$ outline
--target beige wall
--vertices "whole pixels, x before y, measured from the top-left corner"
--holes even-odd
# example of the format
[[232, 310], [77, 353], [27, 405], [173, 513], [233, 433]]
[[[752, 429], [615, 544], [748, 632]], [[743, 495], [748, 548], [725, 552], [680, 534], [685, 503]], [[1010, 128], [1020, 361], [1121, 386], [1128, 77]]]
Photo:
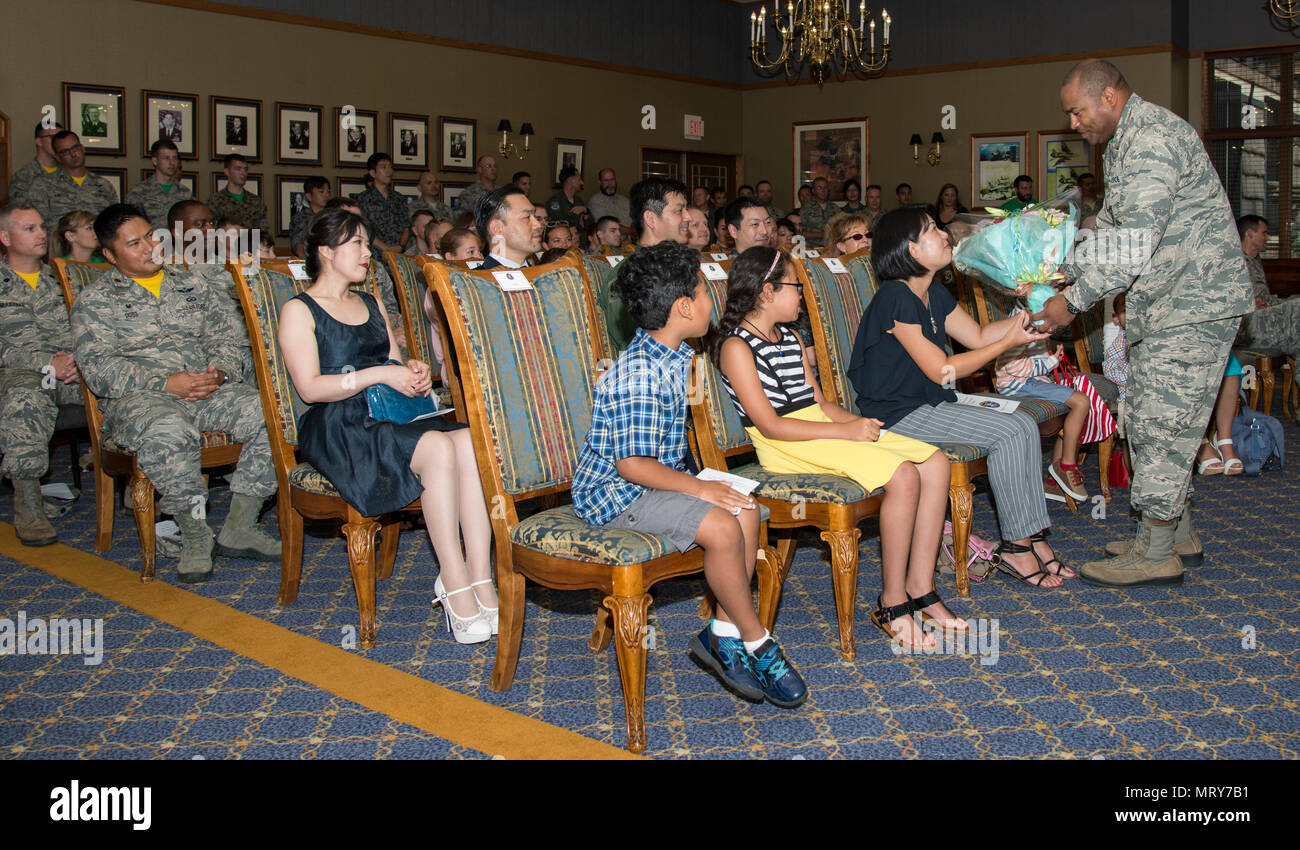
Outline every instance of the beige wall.
[[[14, 120], [14, 168], [32, 158], [31, 132], [45, 103], [55, 104], [62, 119], [61, 81], [125, 86], [127, 157], [89, 157], [90, 167], [128, 167], [128, 187], [140, 182], [139, 169], [150, 166], [141, 144], [141, 90], [148, 89], [200, 94], [200, 160], [184, 162], [184, 170], [199, 172], [200, 197], [206, 198], [221, 163], [210, 161], [209, 95], [263, 99], [263, 162], [249, 167], [260, 175], [274, 217], [274, 174], [364, 178], [364, 169], [335, 169], [333, 132], [325, 132], [324, 167], [274, 166], [274, 101], [321, 104], [328, 129], [335, 107], [347, 104], [380, 112], [381, 144], [388, 145], [388, 112], [429, 113], [432, 136], [436, 136], [438, 115], [477, 118], [479, 153], [495, 150], [497, 121], [507, 117], [516, 129], [526, 120], [534, 124], [533, 150], [521, 165], [515, 157], [500, 164], [502, 183], [517, 169], [534, 173], [534, 200], [543, 201], [553, 192], [549, 178], [554, 161], [553, 138], [585, 139], [587, 192], [596, 191], [596, 170], [607, 165], [617, 169], [623, 193], [636, 179], [641, 145], [740, 153], [740, 94], [738, 90], [410, 42], [121, 0], [59, 0], [59, 15], [86, 25], [61, 27], [54, 54], [49, 40], [9, 38], [0, 56], [0, 108]], [[48, 31], [48, 8], [38, 2], [7, 7], [4, 27], [10, 34]], [[707, 135], [702, 143], [682, 140], [684, 113], [704, 115]], [[657, 106], [658, 130], [641, 130], [641, 105]], [[444, 180], [472, 181], [475, 175], [446, 173]], [[416, 172], [398, 172], [398, 179], [414, 179]]]
[[[970, 137], [972, 133], [1029, 131], [1032, 149], [1036, 131], [1060, 130], [1069, 125], [1059, 108], [1059, 84], [1074, 62], [1054, 62], [965, 71], [888, 77], [815, 86], [799, 85], [745, 91], [742, 96], [747, 179], [751, 182], [765, 178], [773, 180], [780, 207], [791, 207], [793, 172], [792, 122], [869, 116], [869, 180], [885, 187], [886, 208], [894, 206], [893, 186], [903, 181], [913, 185], [915, 201], [933, 202], [941, 185], [950, 181], [960, 187], [963, 202], [970, 204]], [[1186, 99], [1185, 86], [1175, 90], [1169, 53], [1159, 53], [1113, 58], [1137, 92], [1152, 101], [1171, 108]], [[928, 144], [921, 148], [919, 164], [914, 164], [908, 138], [918, 132], [927, 143], [934, 131], [944, 132], [943, 163], [933, 168], [924, 159]], [[956, 107], [956, 130], [940, 130], [940, 111], [946, 104]], [[1029, 174], [1037, 172], [1035, 151]]]

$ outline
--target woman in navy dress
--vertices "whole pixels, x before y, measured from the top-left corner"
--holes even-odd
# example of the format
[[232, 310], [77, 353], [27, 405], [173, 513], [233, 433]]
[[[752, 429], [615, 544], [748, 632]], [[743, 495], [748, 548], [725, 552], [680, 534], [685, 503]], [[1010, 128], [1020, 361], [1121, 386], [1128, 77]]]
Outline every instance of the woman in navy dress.
[[450, 629], [459, 643], [480, 643], [496, 633], [497, 600], [490, 578], [491, 529], [469, 430], [441, 415], [406, 424], [371, 419], [363, 390], [382, 383], [412, 398], [431, 390], [430, 365], [414, 360], [398, 366], [399, 353], [382, 304], [371, 295], [351, 288], [368, 278], [370, 226], [364, 218], [341, 208], [315, 215], [308, 229], [306, 268], [313, 284], [283, 306], [278, 336], [288, 372], [301, 399], [312, 405], [299, 422], [299, 453], [330, 481], [349, 504], [368, 517], [399, 510], [418, 498], [441, 569], [435, 587]]

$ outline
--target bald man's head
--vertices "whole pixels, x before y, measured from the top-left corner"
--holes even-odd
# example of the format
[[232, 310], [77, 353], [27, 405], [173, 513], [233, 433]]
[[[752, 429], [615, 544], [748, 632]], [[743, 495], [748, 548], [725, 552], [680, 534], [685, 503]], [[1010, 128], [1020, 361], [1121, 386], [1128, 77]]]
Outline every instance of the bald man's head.
[[1098, 98], [1106, 88], [1110, 87], [1124, 93], [1131, 92], [1131, 88], [1118, 68], [1108, 61], [1101, 59], [1088, 59], [1080, 62], [1067, 74], [1062, 84], [1063, 88], [1077, 82], [1082, 93], [1093, 98]]

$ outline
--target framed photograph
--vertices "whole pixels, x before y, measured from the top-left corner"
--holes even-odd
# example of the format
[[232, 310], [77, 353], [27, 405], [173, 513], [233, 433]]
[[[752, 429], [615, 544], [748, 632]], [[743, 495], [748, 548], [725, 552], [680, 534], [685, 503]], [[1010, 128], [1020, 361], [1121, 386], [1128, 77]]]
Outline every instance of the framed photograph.
[[471, 119], [440, 116], [439, 120], [441, 144], [441, 153], [440, 170], [452, 172], [474, 172], [476, 155], [476, 119]]
[[250, 163], [261, 162], [261, 127], [262, 101], [212, 96], [210, 100], [211, 149], [213, 160], [219, 161], [229, 154], [240, 154]]
[[870, 182], [867, 165], [869, 149], [869, 119], [864, 117], [813, 122], [796, 122], [792, 124], [793, 136], [793, 182], [790, 198], [797, 198], [799, 186], [812, 183], [818, 177], [826, 178], [829, 184], [829, 201], [845, 201], [843, 185], [850, 179], [856, 179], [863, 187]]
[[465, 182], [457, 182], [439, 181], [441, 185], [441, 200], [451, 211], [453, 216], [453, 220], [462, 212], [459, 202], [459, 198], [462, 192], [472, 184]]
[[1071, 130], [1038, 132], [1038, 167], [1034, 196], [1040, 199], [1050, 199], [1075, 187], [1079, 176], [1090, 172], [1096, 174], [1093, 147], [1079, 134]]
[[579, 175], [585, 176], [584, 172], [585, 160], [585, 140], [565, 139], [556, 138], [555, 166], [553, 173], [553, 187], [560, 187], [558, 175], [566, 167], [572, 166], [578, 170]]
[[322, 165], [321, 119], [322, 106], [276, 102], [276, 165], [293, 164]]
[[357, 166], [365, 166], [369, 157], [378, 150], [378, 111], [356, 109], [346, 114], [337, 106], [334, 110], [334, 127], [336, 158], [336, 165], [340, 167]]
[[277, 236], [286, 237], [290, 235], [290, 228], [294, 216], [301, 208], [309, 208], [309, 204], [305, 196], [304, 186], [306, 177], [296, 176], [276, 175], [277, 195]]
[[1029, 133], [1025, 131], [1016, 133], [973, 134], [971, 138], [971, 170], [972, 176], [970, 209], [978, 211], [985, 207], [997, 207], [1014, 197], [1014, 179], [1021, 174], [1029, 174]]
[[125, 155], [125, 91], [124, 87], [87, 85], [62, 82], [65, 123], [67, 128], [77, 133], [87, 154], [119, 156]]
[[[262, 188], [262, 174], [255, 174], [250, 172], [247, 176], [247, 180], [245, 186], [245, 191], [255, 194], [264, 199]], [[217, 172], [212, 175], [213, 191], [214, 195], [224, 190], [228, 182], [224, 173]]]
[[427, 116], [401, 113], [390, 113], [390, 144], [389, 149], [395, 168], [413, 168], [424, 170], [429, 168], [427, 144], [429, 120]]
[[143, 153], [147, 158], [149, 148], [155, 141], [166, 138], [177, 146], [181, 160], [198, 159], [197, 95], [144, 90], [142, 94], [143, 106]]
[[349, 197], [355, 200], [367, 187], [365, 180], [352, 179], [340, 177], [337, 180], [337, 189], [336, 196], [341, 197]]
[[91, 173], [106, 179], [112, 184], [117, 194], [118, 201], [121, 201], [125, 196], [127, 189], [127, 176], [128, 172], [126, 168], [98, 167], [88, 167], [87, 170]]
[[392, 185], [395, 190], [413, 201], [420, 199], [420, 193], [418, 187], [418, 181], [412, 180], [394, 180]]
[[[195, 173], [189, 173], [183, 172], [176, 178], [176, 184], [182, 186], [190, 191], [191, 195], [198, 199], [198, 175]], [[151, 166], [150, 168], [141, 169], [141, 182], [149, 180], [154, 174], [154, 170]]]

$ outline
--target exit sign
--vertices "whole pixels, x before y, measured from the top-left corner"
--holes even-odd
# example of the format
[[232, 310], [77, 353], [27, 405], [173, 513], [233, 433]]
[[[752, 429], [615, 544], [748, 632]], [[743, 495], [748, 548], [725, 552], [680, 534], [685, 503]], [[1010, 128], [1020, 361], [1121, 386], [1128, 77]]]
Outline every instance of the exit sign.
[[686, 139], [701, 140], [704, 135], [704, 123], [701, 116], [691, 115], [685, 115], [685, 123], [684, 134]]

